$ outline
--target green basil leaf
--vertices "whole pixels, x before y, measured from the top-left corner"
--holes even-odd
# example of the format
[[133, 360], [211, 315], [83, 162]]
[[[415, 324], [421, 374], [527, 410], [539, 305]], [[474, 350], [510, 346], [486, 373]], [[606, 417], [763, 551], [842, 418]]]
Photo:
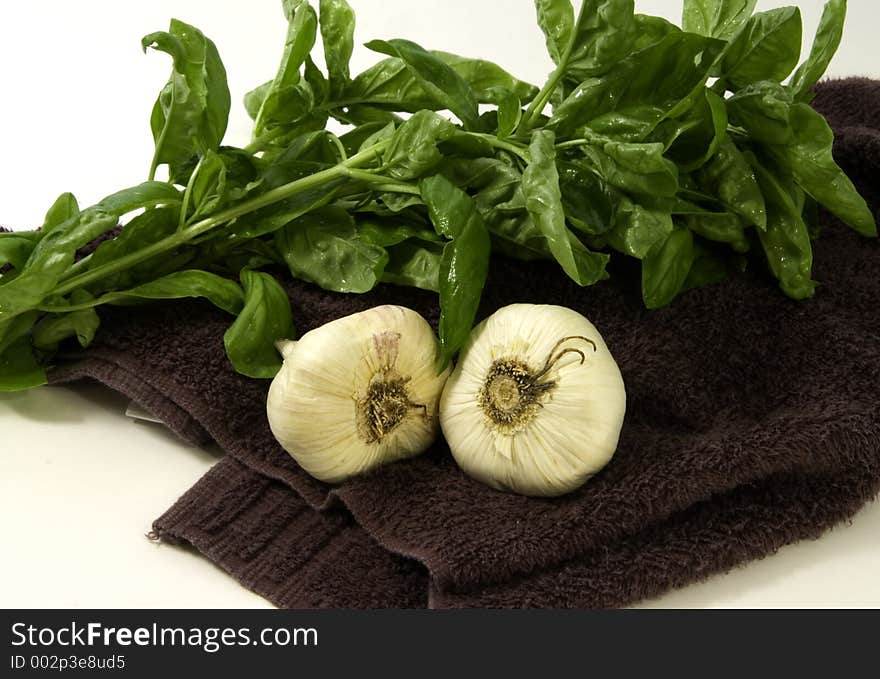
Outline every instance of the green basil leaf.
[[[116, 237], [105, 241], [99, 245], [89, 260], [88, 265], [89, 270], [95, 269], [120, 258], [130, 253], [138, 251], [175, 233], [179, 219], [179, 210], [175, 207], [156, 207], [148, 210], [130, 220]], [[168, 256], [161, 255], [158, 262], [154, 258], [102, 279], [99, 283], [102, 289], [111, 289], [121, 287], [131, 287], [143, 278], [155, 275]]]
[[246, 111], [251, 119], [255, 121], [270, 89], [273, 84], [273, 80], [269, 80], [258, 86], [244, 95], [243, 101]]
[[244, 303], [244, 296], [238, 284], [226, 278], [201, 270], [184, 270], [171, 273], [145, 284], [127, 290], [110, 293], [102, 298], [108, 304], [125, 304], [137, 299], [162, 300], [189, 298], [204, 298], [217, 307], [231, 314], [236, 314], [241, 311]]
[[420, 177], [432, 171], [444, 159], [437, 147], [439, 143], [452, 137], [456, 131], [455, 126], [445, 118], [431, 111], [423, 110], [415, 114], [396, 130], [386, 151], [383, 156], [383, 167], [386, 174], [397, 179], [411, 179]]
[[311, 91], [314, 104], [324, 103], [327, 99], [330, 93], [330, 83], [309, 55], [305, 61], [303, 72], [305, 84]]
[[727, 261], [724, 257], [698, 242], [694, 242], [694, 259], [682, 291], [703, 287], [722, 282], [728, 278], [730, 271]]
[[725, 136], [714, 157], [699, 172], [699, 184], [713, 195], [718, 196], [726, 207], [760, 229], [766, 229], [767, 219], [764, 198], [751, 167], [729, 136]]
[[786, 146], [772, 148], [774, 155], [790, 167], [796, 181], [807, 193], [859, 233], [870, 237], [877, 236], [877, 229], [872, 211], [857, 191], [851, 181], [835, 162], [832, 153], [833, 133], [824, 117], [805, 103], [795, 103], [791, 109], [791, 124], [794, 137], [792, 143]]
[[745, 230], [745, 224], [740, 216], [729, 212], [718, 213], [709, 211], [695, 212], [684, 217], [684, 222], [692, 232], [710, 241], [725, 243], [729, 244], [734, 251], [742, 253], [747, 252], [749, 248], [749, 243]]
[[437, 233], [451, 239], [444, 247], [440, 265], [440, 299], [441, 315], [439, 325], [439, 332], [442, 354], [447, 361], [455, 354], [470, 334], [489, 267], [490, 239], [484, 222], [473, 200], [440, 174], [421, 181], [419, 185], [421, 194]]
[[636, 29], [633, 0], [584, 0], [575, 23], [570, 33], [567, 56], [564, 65], [566, 78], [576, 84], [587, 78], [607, 71], [631, 52], [636, 35]]
[[531, 161], [522, 175], [522, 190], [528, 211], [546, 241], [548, 248], [567, 275], [580, 285], [591, 285], [608, 276], [605, 270], [608, 259], [607, 255], [591, 252], [567, 229], [558, 174], [555, 163], [555, 136], [551, 130], [535, 130], [529, 149]]
[[355, 24], [355, 14], [346, 0], [320, 0], [319, 7], [320, 28], [329, 78], [329, 95], [336, 98], [343, 92], [349, 81], [350, 76], [349, 65], [353, 49], [353, 43]]
[[256, 115], [253, 135], [255, 140], [267, 129], [283, 124], [295, 122], [306, 115], [314, 104], [311, 87], [301, 79], [299, 70], [305, 61], [315, 43], [317, 32], [317, 17], [314, 10], [308, 3], [297, 0], [285, 0], [284, 5], [286, 15], [288, 19], [288, 28], [285, 45], [279, 67], [274, 79], [268, 88], [262, 86], [250, 95], [252, 109], [258, 98], [262, 99]]
[[11, 265], [14, 269], [21, 270], [30, 256], [38, 241], [37, 239], [32, 236], [23, 234], [19, 232], [0, 233], [0, 268], [6, 265]]
[[49, 209], [46, 214], [41, 230], [44, 235], [56, 227], [77, 215], [80, 211], [77, 200], [72, 193], [67, 192], [60, 195]]
[[440, 292], [440, 271], [443, 249], [443, 245], [427, 243], [415, 240], [407, 240], [388, 248], [389, 260], [383, 273], [382, 282], [391, 284], [418, 288], [435, 292]]
[[560, 65], [574, 27], [574, 14], [571, 0], [535, 0], [538, 23], [545, 36], [548, 52], [556, 65]]
[[645, 258], [657, 244], [665, 241], [674, 229], [671, 214], [658, 209], [651, 209], [621, 195], [614, 216], [614, 227], [607, 234], [608, 244], [620, 252], [639, 259]]
[[510, 94], [499, 103], [497, 114], [497, 136], [502, 139], [509, 137], [514, 131], [519, 123], [523, 113], [520, 100], [516, 95]]
[[365, 46], [374, 51], [400, 58], [421, 87], [443, 107], [453, 112], [469, 130], [479, 128], [479, 117], [476, 99], [468, 84], [458, 73], [442, 60], [411, 41], [400, 39], [372, 40]]
[[729, 45], [722, 66], [722, 76], [736, 87], [742, 87], [751, 83], [764, 80], [780, 82], [790, 75], [799, 60], [802, 38], [802, 24], [800, 10], [796, 7], [784, 7], [756, 14], [750, 18], [742, 30]]
[[758, 0], [684, 0], [682, 24], [685, 31], [727, 40], [733, 37], [752, 15]]
[[667, 155], [676, 161], [682, 171], [691, 172], [701, 167], [713, 157], [727, 134], [728, 121], [725, 100], [710, 89], [704, 89], [702, 98], [685, 117], [676, 122], [670, 135], [671, 139], [667, 143]]
[[45, 369], [40, 365], [35, 356], [28, 338], [22, 337], [0, 352], [0, 392], [7, 392], [22, 391], [46, 384], [47, 380]]
[[346, 210], [336, 207], [325, 207], [309, 213], [293, 221], [275, 233], [275, 245], [295, 277], [314, 283], [329, 291], [362, 293], [370, 290], [379, 282], [389, 257], [382, 247], [360, 238], [353, 219]]
[[482, 103], [500, 104], [505, 98], [512, 95], [523, 101], [528, 101], [534, 98], [538, 92], [538, 88], [531, 84], [520, 80], [516, 78], [495, 63], [484, 60], [463, 57], [452, 53], [436, 51], [430, 53], [448, 65], [465, 81], [477, 102]]
[[782, 144], [789, 143], [793, 137], [790, 115], [792, 103], [791, 95], [782, 85], [769, 81], [763, 81], [744, 87], [726, 101], [731, 122], [745, 129], [753, 139], [769, 144]]
[[109, 214], [97, 208], [90, 208], [57, 227], [41, 239], [34, 248], [18, 276], [0, 285], [0, 312], [18, 313], [37, 306], [55, 286], [74, 261], [76, 251], [115, 226], [118, 220], [118, 215]]
[[150, 122], [155, 144], [155, 150], [151, 170], [151, 179], [158, 165], [167, 163], [172, 179], [177, 178], [180, 169], [197, 153], [217, 149], [225, 133], [230, 109], [230, 97], [225, 70], [214, 43], [195, 27], [172, 18], [169, 31], [149, 34], [142, 39], [143, 49], [152, 48], [169, 54], [174, 62], [170, 79], [160, 93], [152, 112]]
[[789, 296], [795, 299], [809, 298], [814, 294], [815, 284], [812, 279], [812, 267], [813, 257], [809, 231], [802, 217], [801, 200], [803, 193], [779, 167], [769, 168], [757, 160], [750, 152], [746, 157], [755, 170], [756, 176], [764, 194], [767, 208], [768, 225], [766, 231], [759, 231], [759, 237], [772, 273], [779, 281], [781, 289]]
[[659, 115], [654, 125], [664, 116], [677, 114], [681, 108], [692, 105], [692, 101], [702, 94], [702, 88], [709, 76], [709, 71], [723, 44], [719, 41], [675, 30], [669, 33], [661, 40], [617, 62], [600, 77], [591, 77], [581, 82], [555, 110], [548, 124], [561, 136], [572, 135], [592, 120], [615, 111], [627, 113], [634, 108], [642, 114], [647, 110]]
[[[43, 318], [33, 327], [32, 334], [33, 345], [38, 348], [54, 351], [59, 342], [69, 337], [76, 337], [81, 347], [87, 347], [91, 343], [100, 324], [100, 320], [94, 308], [88, 307], [65, 313], [52, 313]], [[76, 290], [71, 294], [70, 301], [72, 305], [88, 303], [93, 297], [84, 290]]]
[[215, 212], [245, 197], [257, 179], [258, 171], [252, 156], [244, 151], [230, 147], [222, 148], [218, 153], [208, 152], [202, 159], [196, 176], [192, 183], [191, 200], [193, 211], [189, 218], [192, 219]]
[[693, 237], [688, 229], [676, 229], [663, 241], [654, 246], [652, 250], [642, 261], [642, 294], [645, 305], [652, 310], [668, 304], [682, 291], [693, 263]]
[[567, 219], [578, 230], [590, 235], [600, 235], [607, 232], [614, 226], [615, 212], [621, 197], [620, 193], [601, 179], [582, 162], [572, 161], [557, 161], [557, 169], [559, 173], [559, 183], [562, 196], [562, 201]]
[[800, 101], [807, 101], [812, 98], [811, 90], [826, 71], [839, 46], [842, 37], [845, 21], [847, 6], [846, 0], [830, 0], [825, 5], [816, 35], [809, 56], [793, 75], [789, 84], [789, 88], [794, 98]]
[[632, 193], [665, 196], [673, 196], [679, 189], [677, 165], [663, 156], [665, 146], [661, 143], [643, 143], [623, 142], [593, 137], [590, 144], [586, 144], [580, 148], [592, 168], [609, 184]]
[[439, 242], [443, 240], [432, 230], [420, 225], [395, 219], [384, 220], [372, 219], [360, 219], [357, 224], [357, 235], [361, 240], [384, 248], [396, 245], [410, 239], [416, 239], [428, 242]]
[[224, 343], [228, 359], [236, 371], [250, 377], [271, 379], [281, 367], [281, 359], [275, 348], [275, 342], [282, 339], [290, 339], [295, 335], [289, 300], [286, 293], [277, 280], [267, 273], [243, 269], [241, 273], [241, 282], [244, 289], [245, 303], [237, 318], [224, 335]]
[[[340, 104], [358, 110], [357, 103], [367, 103], [397, 111], [417, 112], [422, 109], [436, 110], [447, 106], [443, 101], [439, 101], [425, 89], [403, 60], [393, 57], [379, 62], [356, 76], [341, 96]], [[511, 92], [523, 100], [529, 100], [535, 96], [537, 89], [531, 84], [518, 80], [498, 66], [490, 62], [466, 58], [446, 52], [436, 51], [429, 53], [446, 64], [465, 81], [477, 103], [498, 103]]]

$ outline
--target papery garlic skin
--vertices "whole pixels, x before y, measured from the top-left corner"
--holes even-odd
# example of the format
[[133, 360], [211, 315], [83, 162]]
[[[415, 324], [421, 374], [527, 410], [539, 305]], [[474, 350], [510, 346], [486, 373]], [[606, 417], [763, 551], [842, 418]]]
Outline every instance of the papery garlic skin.
[[501, 309], [474, 328], [445, 387], [440, 404], [441, 429], [459, 466], [470, 476], [500, 490], [508, 490], [531, 496], [559, 496], [578, 488], [606, 464], [615, 452], [626, 409], [625, 385], [617, 365], [595, 326], [581, 314], [562, 306], [515, 304]]
[[420, 454], [430, 446], [438, 434], [437, 414], [440, 394], [451, 369], [436, 371], [441, 359], [439, 343], [427, 321], [415, 311], [399, 306], [383, 305], [330, 322], [305, 334], [300, 340], [283, 344], [284, 364], [270, 386], [267, 402], [267, 411], [270, 427], [275, 437], [306, 472], [323, 481], [335, 483], [383, 464]]

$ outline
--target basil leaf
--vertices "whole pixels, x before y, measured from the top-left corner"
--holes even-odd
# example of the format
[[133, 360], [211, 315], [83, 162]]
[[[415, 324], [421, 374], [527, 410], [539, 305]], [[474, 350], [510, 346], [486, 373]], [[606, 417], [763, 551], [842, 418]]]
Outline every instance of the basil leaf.
[[442, 60], [411, 41], [400, 39], [374, 40], [366, 43], [366, 47], [374, 51], [400, 58], [421, 87], [443, 107], [453, 112], [469, 130], [479, 128], [479, 117], [476, 98], [465, 80], [454, 70]]
[[750, 165], [731, 139], [726, 134], [714, 157], [700, 170], [699, 177], [700, 185], [711, 194], [718, 196], [726, 207], [760, 229], [766, 229], [767, 219], [764, 198]]
[[241, 311], [244, 303], [244, 296], [238, 284], [226, 278], [202, 270], [184, 270], [171, 273], [148, 283], [127, 290], [110, 293], [103, 298], [109, 304], [124, 304], [136, 299], [163, 300], [189, 298], [203, 298], [209, 301], [215, 306], [231, 314], [236, 314]]
[[202, 159], [197, 175], [192, 183], [191, 197], [193, 212], [188, 218], [192, 219], [215, 212], [245, 197], [257, 178], [258, 172], [251, 155], [241, 150], [227, 147], [216, 153], [208, 152]]
[[305, 83], [311, 90], [315, 104], [326, 102], [330, 92], [330, 83], [309, 55], [305, 61], [303, 72]]
[[684, 216], [684, 222], [692, 232], [710, 241], [725, 243], [729, 244], [734, 251], [742, 253], [747, 252], [750, 246], [745, 230], [745, 224], [739, 215], [727, 212], [718, 213], [702, 210]]
[[575, 23], [570, 33], [567, 57], [563, 62], [565, 77], [576, 84], [591, 76], [605, 72], [631, 52], [636, 33], [633, 0], [584, 0]]
[[832, 154], [833, 133], [823, 116], [804, 103], [795, 103], [791, 109], [791, 122], [794, 138], [790, 145], [773, 148], [773, 153], [790, 167], [796, 181], [811, 196], [863, 236], [877, 236], [877, 229], [871, 209], [857, 191], [851, 181], [835, 162]]
[[435, 292], [440, 292], [440, 271], [443, 248], [438, 244], [430, 244], [413, 240], [407, 240], [388, 248], [389, 260], [383, 273], [382, 282], [391, 284], [418, 288]]
[[[369, 103], [397, 111], [417, 112], [422, 109], [432, 110], [445, 107], [444, 103], [428, 92], [401, 59], [395, 57], [380, 61], [357, 76], [341, 96], [341, 100], [348, 106], [357, 109], [357, 102]], [[537, 89], [532, 85], [517, 79], [495, 64], [487, 61], [467, 58], [441, 51], [433, 51], [429, 53], [446, 64], [465, 81], [477, 103], [498, 103], [511, 92], [522, 100], [529, 100], [535, 96]]]
[[27, 338], [23, 337], [0, 352], [0, 392], [7, 392], [22, 391], [46, 384], [47, 379], [45, 370], [36, 359], [30, 343]]
[[451, 239], [444, 247], [440, 265], [439, 287], [441, 314], [439, 324], [439, 335], [443, 357], [447, 361], [455, 354], [470, 334], [489, 267], [490, 239], [484, 222], [472, 199], [440, 174], [420, 181], [419, 188], [437, 233]]
[[802, 24], [800, 10], [796, 7], [785, 7], [759, 13], [751, 17], [742, 30], [729, 45], [721, 68], [723, 77], [738, 88], [754, 82], [764, 80], [780, 82], [790, 74], [799, 61], [802, 37]]
[[520, 121], [523, 113], [520, 100], [516, 95], [510, 94], [499, 103], [497, 111], [497, 136], [502, 139], [509, 137], [513, 133]]
[[[92, 270], [118, 259], [130, 253], [138, 251], [175, 233], [178, 225], [179, 211], [176, 207], [159, 207], [150, 209], [130, 220], [116, 237], [105, 241], [98, 246], [89, 260], [87, 269]], [[119, 287], [130, 287], [143, 278], [157, 273], [156, 260], [152, 259], [102, 279], [100, 285], [104, 290]], [[168, 257], [162, 256], [163, 261]]]
[[45, 371], [34, 354], [30, 340], [27, 336], [39, 314], [35, 311], [29, 311], [13, 317], [0, 318], [0, 392], [24, 390], [47, 383]]
[[709, 76], [709, 70], [724, 43], [712, 39], [676, 30], [669, 33], [660, 41], [617, 62], [600, 77], [590, 77], [580, 83], [554, 111], [548, 125], [561, 136], [572, 135], [595, 118], [617, 111], [625, 114], [634, 108], [641, 116], [648, 110], [657, 117], [648, 126], [648, 132], [665, 116], [673, 114], [684, 103], [690, 105], [690, 98], [702, 94], [702, 88]]
[[548, 52], [555, 63], [559, 65], [562, 60], [574, 26], [574, 14], [571, 0], [535, 0], [538, 23], [545, 36]]
[[685, 31], [727, 40], [734, 36], [752, 14], [758, 0], [684, 0], [683, 9], [682, 25]]
[[768, 81], [762, 81], [743, 88], [727, 100], [728, 113], [732, 122], [746, 130], [753, 139], [769, 144], [782, 144], [790, 142], [793, 137], [790, 115], [792, 99], [788, 91], [780, 84]]
[[7, 264], [18, 270], [22, 268], [30, 256], [38, 241], [36, 238], [16, 232], [0, 233], [0, 269]]
[[693, 240], [691, 232], [686, 229], [676, 229], [663, 241], [657, 244], [642, 261], [642, 294], [645, 305], [652, 310], [668, 304], [682, 291], [693, 261]]
[[608, 244], [620, 252], [641, 259], [646, 258], [654, 246], [665, 241], [674, 229], [671, 215], [661, 210], [648, 208], [626, 197], [621, 195], [614, 216], [614, 228], [607, 233]]
[[258, 98], [262, 98], [258, 111], [254, 117], [255, 121], [253, 135], [256, 140], [265, 130], [278, 125], [294, 122], [304, 116], [311, 110], [313, 103], [311, 88], [301, 78], [299, 70], [305, 61], [315, 43], [317, 32], [317, 18], [313, 8], [306, 2], [295, 0], [285, 0], [283, 4], [288, 21], [287, 37], [279, 68], [272, 82], [268, 87], [262, 86], [250, 96], [251, 100], [250, 107], [253, 108]]
[[812, 98], [811, 90], [826, 71], [839, 46], [842, 37], [845, 21], [847, 5], [845, 0], [829, 0], [825, 6], [809, 56], [793, 75], [789, 84], [789, 88], [794, 98], [800, 101], [806, 101]]
[[[58, 343], [69, 337], [76, 337], [81, 347], [87, 347], [91, 343], [100, 324], [100, 320], [94, 308], [89, 307], [65, 313], [55, 313], [47, 315], [34, 326], [32, 332], [32, 341], [34, 346], [41, 349], [53, 351], [57, 348]], [[91, 295], [82, 290], [72, 292], [70, 301], [74, 305], [85, 303], [92, 299]]]
[[230, 109], [230, 97], [225, 70], [214, 43], [195, 27], [172, 18], [169, 31], [149, 34], [141, 40], [144, 51], [149, 47], [169, 54], [174, 62], [170, 79], [160, 93], [152, 112], [150, 121], [155, 147], [150, 175], [152, 179], [159, 164], [168, 163], [171, 179], [177, 179], [181, 168], [197, 153], [217, 149], [225, 133]]
[[728, 121], [725, 100], [710, 89], [704, 89], [701, 99], [688, 114], [675, 125], [667, 143], [667, 155], [678, 163], [682, 171], [691, 172], [701, 167], [716, 154], [720, 145], [727, 134]]
[[663, 196], [673, 196], [678, 190], [678, 168], [673, 162], [663, 156], [664, 145], [660, 143], [642, 143], [622, 142], [596, 137], [592, 138], [593, 143], [580, 147], [591, 167], [608, 183], [618, 188], [637, 194], [642, 193]]
[[396, 245], [410, 239], [416, 239], [428, 242], [438, 242], [443, 240], [434, 231], [423, 226], [394, 219], [382, 221], [375, 219], [365, 219], [357, 222], [357, 235], [361, 240], [384, 248]]
[[353, 41], [355, 25], [355, 14], [346, 0], [320, 0], [319, 7], [320, 28], [329, 78], [329, 96], [338, 97], [345, 88], [350, 79], [349, 64], [353, 49]]
[[517, 79], [498, 65], [489, 61], [464, 57], [451, 53], [439, 51], [431, 51], [431, 53], [445, 63], [464, 80], [477, 102], [482, 103], [500, 104], [506, 97], [513, 95], [523, 101], [530, 101], [538, 92], [538, 88], [531, 84]]
[[267, 273], [243, 269], [241, 273], [241, 282], [244, 288], [245, 304], [237, 318], [224, 335], [224, 344], [228, 358], [236, 371], [248, 377], [272, 379], [280, 368], [282, 363], [274, 343], [279, 340], [293, 338], [294, 330], [289, 300], [286, 293], [277, 280]]
[[555, 136], [551, 130], [535, 130], [529, 149], [531, 161], [522, 175], [522, 191], [525, 198], [526, 208], [543, 236], [550, 251], [567, 275], [579, 285], [591, 285], [607, 276], [605, 269], [608, 259], [607, 255], [591, 252], [567, 229], [555, 159]]
[[80, 211], [77, 201], [73, 194], [68, 192], [60, 195], [49, 209], [46, 214], [43, 224], [40, 230], [44, 235], [50, 232], [56, 227], [77, 215]]
[[437, 147], [439, 143], [452, 137], [456, 131], [455, 126], [445, 118], [431, 111], [423, 110], [415, 114], [396, 130], [386, 151], [383, 156], [383, 167], [386, 174], [397, 179], [413, 179], [429, 173], [444, 159]]
[[563, 206], [568, 220], [578, 230], [590, 235], [600, 235], [607, 232], [614, 226], [615, 212], [621, 197], [620, 193], [601, 179], [582, 162], [574, 161], [556, 161]]
[[323, 207], [295, 220], [275, 233], [275, 245], [295, 277], [314, 283], [327, 290], [360, 293], [369, 291], [379, 282], [388, 259], [388, 255], [383, 248], [359, 237], [354, 220], [344, 209], [336, 207]]
[[813, 255], [808, 228], [803, 220], [798, 193], [800, 189], [789, 182], [789, 186], [784, 185], [780, 168], [768, 169], [750, 153], [747, 157], [754, 168], [766, 201], [768, 222], [766, 230], [758, 232], [769, 266], [785, 294], [795, 299], [804, 299], [813, 296], [816, 284], [812, 280], [812, 269]]

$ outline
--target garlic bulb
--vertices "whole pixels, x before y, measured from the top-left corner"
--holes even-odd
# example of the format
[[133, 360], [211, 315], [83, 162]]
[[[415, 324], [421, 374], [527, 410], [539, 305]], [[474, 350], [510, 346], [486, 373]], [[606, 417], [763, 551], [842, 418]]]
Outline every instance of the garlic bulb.
[[561, 306], [516, 304], [502, 308], [475, 328], [463, 348], [458, 363], [446, 385], [440, 403], [440, 425], [456, 461], [467, 474], [495, 488], [533, 496], [556, 496], [575, 490], [608, 462], [615, 451], [624, 416], [626, 397], [620, 370], [595, 327], [583, 315]]
[[268, 395], [267, 410], [270, 427], [277, 440], [308, 473], [322, 481], [337, 482], [385, 463], [419, 454], [428, 448], [438, 434], [437, 413], [439, 397], [449, 373], [448, 368], [438, 374], [439, 343], [427, 321], [416, 312], [400, 306], [384, 305], [335, 320], [305, 334], [299, 341], [278, 343], [284, 358], [283, 366], [272, 382]]

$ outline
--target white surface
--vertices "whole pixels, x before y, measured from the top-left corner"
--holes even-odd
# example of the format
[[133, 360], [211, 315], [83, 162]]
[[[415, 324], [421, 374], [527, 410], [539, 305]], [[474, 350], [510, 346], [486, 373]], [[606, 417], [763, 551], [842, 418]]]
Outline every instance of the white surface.
[[[0, 395], [0, 524], [3, 576], [0, 580], [0, 607], [227, 607], [268, 605], [198, 555], [147, 541], [150, 523], [213, 464], [216, 454], [186, 447], [161, 428], [124, 417], [125, 402], [97, 387], [74, 388], [43, 388], [27, 394]], [[73, 191], [83, 205], [146, 178], [152, 147], [147, 118], [156, 94], [168, 76], [168, 56], [140, 53], [140, 36], [164, 28], [172, 15], [201, 27], [217, 44], [228, 71], [234, 104], [226, 143], [242, 145], [250, 129], [240, 99], [246, 91], [274, 74], [285, 30], [278, 0], [218, 3], [214, 0], [85, 0], [44, 2], [0, 4], [0, 82], [4, 96], [0, 111], [0, 224], [20, 229], [35, 227], [59, 192]], [[874, 503], [851, 522], [817, 541], [784, 548], [778, 555], [672, 594], [648, 605], [699, 607], [880, 606], [880, 505]], [[350, 0], [358, 14], [357, 45], [376, 37], [408, 37], [426, 46], [495, 60], [518, 76], [539, 84], [551, 67], [528, 0]], [[843, 45], [828, 73], [880, 77], [875, 2], [852, 0]], [[636, 0], [637, 10], [678, 19], [680, 0]], [[821, 12], [821, 0], [798, 0], [805, 21], [805, 54]], [[351, 68], [356, 73], [378, 57], [358, 45]], [[761, 10], [784, 3], [764, 0]]]

